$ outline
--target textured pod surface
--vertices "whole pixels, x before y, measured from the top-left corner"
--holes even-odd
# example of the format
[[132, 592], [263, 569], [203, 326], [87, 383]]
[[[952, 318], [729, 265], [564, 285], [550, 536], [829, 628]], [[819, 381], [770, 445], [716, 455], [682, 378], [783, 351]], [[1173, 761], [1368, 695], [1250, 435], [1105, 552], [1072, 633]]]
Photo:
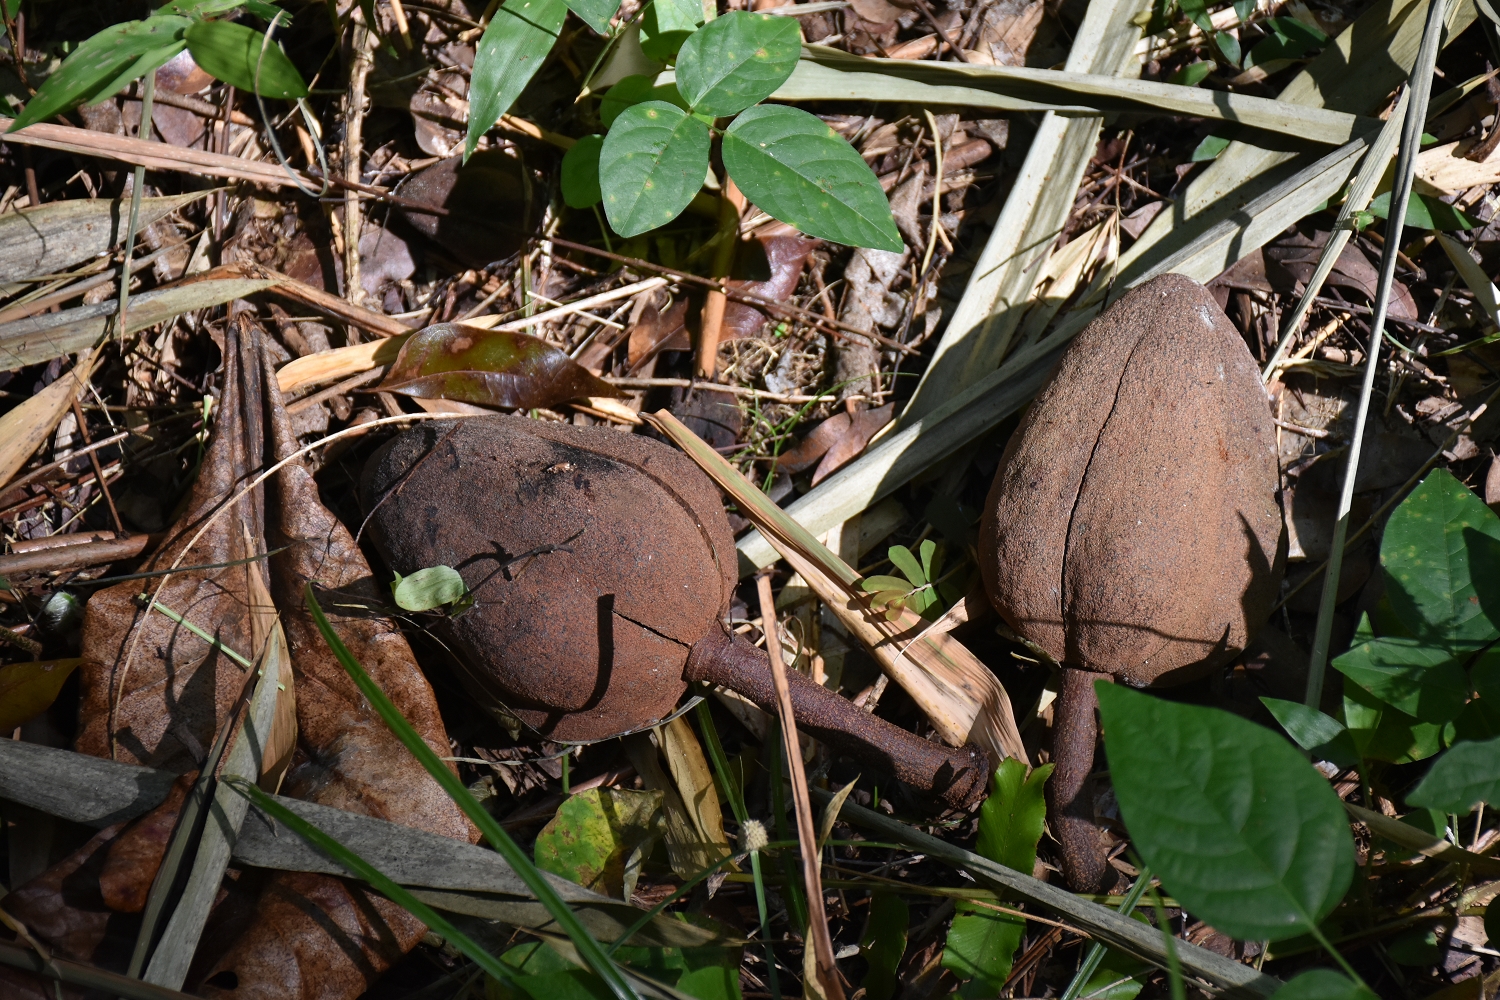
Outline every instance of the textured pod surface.
[[443, 623], [444, 637], [459, 655], [466, 681], [480, 698], [496, 700], [529, 726], [551, 739], [584, 741], [605, 738], [648, 725], [670, 713], [686, 686], [681, 674], [690, 648], [725, 612], [737, 576], [733, 541], [714, 485], [690, 460], [659, 442], [606, 429], [551, 425], [519, 417], [499, 416], [422, 424], [391, 441], [368, 464], [362, 493], [372, 535], [397, 572], [405, 574], [436, 564], [457, 568], [476, 599], [474, 608]]
[[1132, 290], [1078, 335], [1009, 444], [988, 497], [981, 532], [981, 567], [992, 602], [1012, 627], [1060, 662], [1118, 677], [1137, 686], [1183, 680], [1235, 654], [1270, 612], [1284, 563], [1273, 425], [1255, 364], [1236, 329], [1203, 287], [1181, 275], [1165, 275]]

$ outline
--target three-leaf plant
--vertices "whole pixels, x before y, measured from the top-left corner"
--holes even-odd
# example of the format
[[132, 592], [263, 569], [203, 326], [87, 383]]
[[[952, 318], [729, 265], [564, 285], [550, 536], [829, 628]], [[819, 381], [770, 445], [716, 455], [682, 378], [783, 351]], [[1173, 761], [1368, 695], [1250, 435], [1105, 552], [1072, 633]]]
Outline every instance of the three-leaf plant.
[[[904, 248], [887, 199], [869, 166], [833, 129], [812, 114], [791, 107], [759, 104], [790, 78], [801, 52], [798, 25], [789, 18], [733, 10], [712, 20], [686, 38], [677, 57], [675, 91], [639, 79], [623, 81], [607, 93], [600, 113], [608, 126], [607, 135], [582, 139], [564, 158], [562, 180], [565, 199], [573, 207], [588, 207], [601, 201], [611, 226], [626, 238], [662, 226], [678, 216], [704, 184], [709, 173], [712, 139], [718, 134], [725, 171], [747, 198], [762, 210], [808, 234], [841, 243], [894, 251]], [[738, 116], [720, 130], [717, 119]]]

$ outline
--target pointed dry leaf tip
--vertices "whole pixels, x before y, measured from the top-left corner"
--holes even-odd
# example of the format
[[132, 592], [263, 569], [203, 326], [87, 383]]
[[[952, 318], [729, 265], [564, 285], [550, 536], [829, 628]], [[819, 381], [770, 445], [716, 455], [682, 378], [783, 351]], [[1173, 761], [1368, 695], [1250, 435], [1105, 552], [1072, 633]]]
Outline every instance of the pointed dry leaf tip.
[[747, 819], [742, 827], [740, 837], [742, 849], [746, 851], [759, 851], [765, 849], [769, 842], [769, 837], [765, 826], [761, 821], [753, 819]]
[[437, 324], [416, 333], [403, 344], [395, 364], [379, 389], [422, 398], [437, 398], [510, 408], [550, 407], [570, 400], [598, 396], [620, 397], [624, 393], [589, 372], [551, 344], [526, 334], [483, 330], [458, 324]]

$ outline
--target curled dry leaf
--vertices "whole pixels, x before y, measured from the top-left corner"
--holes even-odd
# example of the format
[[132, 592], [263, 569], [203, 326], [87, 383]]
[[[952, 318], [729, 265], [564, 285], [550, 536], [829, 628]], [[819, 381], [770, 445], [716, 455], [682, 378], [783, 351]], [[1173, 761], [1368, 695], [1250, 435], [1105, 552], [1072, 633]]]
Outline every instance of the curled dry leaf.
[[566, 401], [588, 397], [621, 397], [623, 392], [597, 378], [557, 348], [536, 337], [520, 333], [481, 330], [460, 324], [448, 323], [427, 327], [407, 340], [385, 381], [378, 389], [421, 398], [434, 398], [512, 408], [550, 407]]

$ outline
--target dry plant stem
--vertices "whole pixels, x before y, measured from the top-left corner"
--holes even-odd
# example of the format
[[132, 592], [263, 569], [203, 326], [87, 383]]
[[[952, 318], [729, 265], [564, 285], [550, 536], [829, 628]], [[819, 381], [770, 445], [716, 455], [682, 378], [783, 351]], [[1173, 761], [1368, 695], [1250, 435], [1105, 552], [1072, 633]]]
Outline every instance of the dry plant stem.
[[757, 587], [767, 651], [776, 692], [785, 759], [789, 766], [807, 900], [809, 923], [805, 937], [814, 946], [821, 994], [832, 1000], [843, 1000], [843, 993], [831, 945], [818, 865], [818, 849], [809, 796], [785, 666], [782, 659], [775, 607], [768, 571], [757, 575]]
[[[352, 64], [350, 71], [349, 93], [346, 98], [345, 121], [344, 176], [352, 184], [359, 184], [361, 180], [362, 138], [366, 82], [373, 63], [373, 55], [376, 43], [373, 27], [351, 18], [354, 28]], [[360, 198], [357, 189], [346, 188], [344, 207], [345, 297], [356, 305], [362, 304], [364, 295], [361, 279], [359, 249], [361, 218]]]
[[[88, 456], [100, 489], [106, 501], [116, 532], [122, 537], [128, 537], [129, 534], [124, 527], [114, 501], [96, 450], [89, 450]], [[87, 446], [90, 442], [86, 420], [81, 406], [76, 397], [72, 402], [72, 410], [78, 426], [78, 432]]]
[[948, 48], [961, 62], [968, 63], [969, 59], [967, 53], [954, 44], [948, 33], [938, 22], [927, 0], [916, 0], [917, 5], [922, 14], [943, 42], [947, 44]]
[[[726, 178], [719, 204], [718, 244], [713, 261], [711, 276], [716, 279], [726, 278], [730, 274], [738, 241], [739, 224], [746, 202], [733, 180]], [[715, 288], [708, 291], [702, 311], [702, 320], [696, 360], [696, 375], [711, 380], [716, 376], [717, 354], [727, 302], [726, 292], [721, 288]]]
[[931, 111], [923, 109], [932, 133], [934, 148], [933, 152], [935, 168], [934, 190], [933, 194], [931, 228], [927, 245], [918, 274], [923, 276], [927, 274], [942, 227], [941, 218], [941, 200], [944, 166], [942, 142], [936, 120]]
[[[137, 165], [133, 173], [130, 209], [126, 234], [122, 247], [123, 257], [120, 270], [118, 307], [115, 316], [115, 326], [119, 340], [123, 343], [128, 313], [129, 290], [131, 274], [131, 257], [138, 230], [140, 201], [144, 184], [145, 167]], [[151, 119], [154, 93], [154, 72], [146, 75], [142, 93], [141, 116], [138, 138], [149, 142], [152, 129]]]
[[1429, 7], [1422, 43], [1409, 80], [1410, 101], [1402, 127], [1400, 153], [1397, 161], [1380, 274], [1374, 302], [1367, 361], [1350, 446], [1313, 643], [1309, 658], [1305, 705], [1316, 709], [1320, 704], [1349, 519], [1373, 385], [1379, 361], [1390, 294], [1427, 111], [1436, 58], [1444, 31], [1448, 0], [1434, 0]]
[[[236, 506], [243, 498], [286, 466], [319, 448], [347, 437], [360, 436], [377, 427], [408, 421], [431, 419], [452, 419], [452, 413], [402, 413], [346, 428], [303, 447], [267, 468], [228, 499], [208, 517], [177, 556], [169, 570], [177, 571], [186, 556], [219, 519]], [[137, 625], [120, 669], [120, 679], [110, 705], [109, 735], [111, 760], [118, 760], [117, 712], [131, 664], [135, 659], [144, 630]], [[141, 616], [141, 622], [159, 607], [155, 601], [172, 577], [172, 572], [163, 574]]]
[[1098, 892], [1108, 868], [1100, 842], [1100, 831], [1094, 821], [1094, 786], [1091, 776], [1098, 730], [1096, 716], [1097, 698], [1094, 686], [1096, 681], [1112, 681], [1112, 676], [1064, 666], [1052, 729], [1054, 742], [1052, 756], [1056, 769], [1045, 787], [1055, 832], [1062, 849], [1062, 864], [1069, 887], [1076, 892]]

